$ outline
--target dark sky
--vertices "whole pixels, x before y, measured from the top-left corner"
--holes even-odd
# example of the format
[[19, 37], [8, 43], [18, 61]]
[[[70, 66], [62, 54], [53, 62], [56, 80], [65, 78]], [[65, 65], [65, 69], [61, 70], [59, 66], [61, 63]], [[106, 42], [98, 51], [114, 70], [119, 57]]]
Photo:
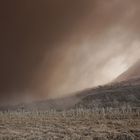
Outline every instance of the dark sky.
[[6, 101], [16, 99], [29, 100], [33, 98], [38, 99], [46, 97], [56, 97], [82, 89], [106, 83], [112, 80], [127, 69], [130, 66], [139, 58], [140, 50], [140, 42], [139, 38], [140, 28], [139, 29], [140, 22], [139, 18], [140, 12], [140, 4], [139, 0], [107, 0], [109, 1], [101, 0], [40, 0], [4, 0], [0, 2], [0, 62], [0, 96], [1, 100]]

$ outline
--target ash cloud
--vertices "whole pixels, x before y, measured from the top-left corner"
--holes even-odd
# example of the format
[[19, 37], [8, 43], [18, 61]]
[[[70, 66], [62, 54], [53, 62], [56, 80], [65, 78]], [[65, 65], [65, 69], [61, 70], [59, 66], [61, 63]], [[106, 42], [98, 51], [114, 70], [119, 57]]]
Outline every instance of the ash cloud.
[[140, 50], [139, 29], [140, 22], [139, 18], [140, 10], [140, 2], [137, 0], [111, 0], [107, 1], [101, 0], [102, 1], [94, 0], [62, 0], [58, 1], [56, 0], [50, 1], [24, 0], [26, 1], [18, 0], [7, 0], [0, 3], [0, 16], [1, 20], [0, 27], [1, 31], [0, 60], [1, 67], [0, 72], [0, 93], [1, 99], [6, 101], [14, 99], [23, 100], [41, 99], [43, 98], [63, 96], [75, 91], [107, 83], [116, 78], [120, 74], [130, 67], [133, 63], [139, 59]]

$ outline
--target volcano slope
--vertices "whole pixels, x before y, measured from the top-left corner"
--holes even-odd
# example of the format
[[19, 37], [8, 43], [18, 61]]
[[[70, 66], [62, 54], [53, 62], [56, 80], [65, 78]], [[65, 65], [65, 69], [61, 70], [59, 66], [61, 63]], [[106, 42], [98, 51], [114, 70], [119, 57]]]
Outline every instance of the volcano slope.
[[79, 96], [84, 96], [81, 101], [78, 104], [74, 105], [80, 107], [78, 106], [89, 108], [96, 107], [94, 106], [101, 107], [111, 107], [115, 108], [123, 106], [130, 106], [134, 108], [137, 107], [139, 108], [140, 106], [140, 60], [138, 61], [126, 71], [123, 73], [118, 77], [111, 83], [107, 85], [103, 86], [100, 86], [94, 89], [92, 89], [86, 90], [79, 94]]
[[136, 107], [140, 107], [140, 78], [134, 78], [136, 79], [131, 79], [127, 81], [120, 82], [106, 85], [102, 86], [99, 86], [95, 88], [86, 89], [82, 91], [77, 92], [74, 94], [70, 96], [61, 98], [59, 99], [52, 99], [40, 101], [38, 101], [30, 103], [24, 103], [16, 105], [12, 105], [2, 106], [1, 105], [0, 110], [4, 111], [5, 110], [9, 110], [14, 111], [22, 109], [28, 111], [36, 110], [41, 111], [51, 110], [51, 109], [59, 111], [72, 109], [75, 108], [87, 108], [87, 109], [96, 107], [101, 108], [108, 108], [106, 107], [118, 108], [124, 106], [129, 106], [134, 108]]
[[21, 109], [30, 110], [30, 111], [35, 110], [43, 111], [52, 109], [57, 110], [65, 110], [77, 107], [87, 108], [100, 107], [110, 107], [117, 108], [125, 105], [126, 106], [130, 106], [134, 108], [136, 107], [140, 107], [140, 60], [139, 60], [132, 66], [126, 71], [119, 76], [111, 83], [103, 86], [99, 86], [95, 88], [86, 89], [82, 91], [77, 92], [73, 94], [70, 95], [72, 96], [65, 97], [58, 99], [51, 99], [42, 101], [34, 102], [27, 104], [21, 104], [13, 106], [8, 106], [0, 107], [1, 110], [17, 110], [17, 108]]
[[140, 60], [138, 60], [135, 64], [131, 66], [128, 70], [123, 73], [118, 77], [113, 81], [115, 82], [119, 82], [126, 81], [130, 80], [129, 81], [131, 80], [140, 78]]

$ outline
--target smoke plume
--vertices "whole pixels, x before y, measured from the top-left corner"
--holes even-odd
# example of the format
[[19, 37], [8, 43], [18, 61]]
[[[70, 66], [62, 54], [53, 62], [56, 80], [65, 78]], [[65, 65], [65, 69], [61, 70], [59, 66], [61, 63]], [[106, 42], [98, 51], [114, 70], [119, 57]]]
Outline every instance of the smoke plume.
[[43, 0], [39, 1], [35, 0], [6, 0], [0, 2], [0, 28], [1, 32], [0, 51], [0, 96], [1, 100], [5, 101], [17, 99], [19, 100], [26, 100], [50, 98], [64, 96], [76, 91], [110, 82], [126, 70], [139, 59], [140, 49], [140, 27], [139, 29], [140, 22], [139, 18], [140, 10], [140, 0], [110, 0], [106, 1], [102, 0], [47, 0]]

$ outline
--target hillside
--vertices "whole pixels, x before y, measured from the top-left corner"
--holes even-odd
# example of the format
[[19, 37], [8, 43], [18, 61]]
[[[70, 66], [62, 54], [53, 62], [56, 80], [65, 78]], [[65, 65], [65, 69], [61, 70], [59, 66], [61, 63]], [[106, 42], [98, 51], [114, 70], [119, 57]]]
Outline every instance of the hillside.
[[[140, 107], [140, 84], [131, 84], [128, 82], [120, 82], [122, 83], [117, 83], [112, 85], [100, 86], [96, 88], [86, 89], [82, 91], [75, 93], [75, 95], [63, 98], [40, 101], [27, 104], [20, 104], [12, 106], [11, 105], [7, 106], [0, 107], [0, 110], [18, 110], [16, 109], [23, 110], [38, 110], [43, 111], [52, 109], [59, 110], [66, 110], [77, 107], [87, 108], [102, 107], [111, 107], [115, 108], [123, 106]], [[140, 79], [135, 80], [138, 81], [140, 81]]]
[[83, 95], [85, 94], [86, 96], [82, 98], [82, 100], [74, 106], [77, 107], [87, 108], [100, 107], [111, 107], [115, 108], [123, 106], [140, 107], [140, 85], [136, 85], [122, 84], [121, 83], [117, 84], [108, 86], [99, 87], [96, 89], [92, 89], [88, 91], [85, 91], [81, 94]]
[[126, 71], [119, 76], [119, 77], [115, 79], [115, 82], [127, 81], [133, 79], [131, 80], [135, 79], [140, 78], [140, 60], [138, 61]]

